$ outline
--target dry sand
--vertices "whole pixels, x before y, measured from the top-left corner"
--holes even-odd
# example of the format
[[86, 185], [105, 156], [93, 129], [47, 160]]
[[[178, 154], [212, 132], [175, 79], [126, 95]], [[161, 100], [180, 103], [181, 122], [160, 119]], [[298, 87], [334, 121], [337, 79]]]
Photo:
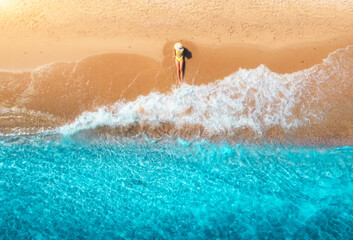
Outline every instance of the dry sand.
[[[353, 2], [345, 0], [308, 0], [302, 1], [280, 0], [240, 0], [236, 1], [218, 0], [197, 1], [187, 0], [172, 1], [158, 0], [112, 0], [108, 1], [94, 0], [62, 0], [58, 1], [36, 0], [0, 0], [0, 69], [18, 70], [34, 68], [49, 63], [59, 61], [70, 61], [101, 53], [127, 53], [144, 55], [161, 62], [163, 58], [163, 48], [168, 42], [187, 41], [193, 45], [188, 46], [194, 57], [198, 57], [195, 53], [201, 53], [200, 57], [205, 63], [212, 63], [214, 71], [234, 72], [239, 67], [254, 67], [263, 62], [276, 72], [290, 72], [308, 67], [319, 62], [335, 49], [345, 47], [353, 43]], [[230, 70], [225, 71], [224, 67]]]

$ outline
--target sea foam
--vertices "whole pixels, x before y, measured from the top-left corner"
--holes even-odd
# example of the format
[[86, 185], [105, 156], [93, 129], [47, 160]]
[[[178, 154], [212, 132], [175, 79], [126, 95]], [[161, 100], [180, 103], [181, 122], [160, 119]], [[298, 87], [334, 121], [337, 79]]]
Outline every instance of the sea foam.
[[312, 104], [318, 100], [308, 97], [307, 85], [313, 84], [311, 74], [314, 70], [310, 69], [290, 74], [277, 74], [270, 71], [265, 65], [261, 65], [255, 69], [241, 69], [225, 78], [206, 85], [197, 86], [185, 84], [175, 89], [170, 93], [165, 94], [153, 92], [146, 96], [140, 96], [134, 101], [126, 102], [120, 101], [109, 107], [105, 106], [98, 109], [94, 112], [85, 112], [72, 123], [58, 129], [61, 134], [70, 134], [87, 129], [92, 129], [102, 126], [108, 126], [112, 127], [120, 125], [125, 126], [139, 122], [147, 122], [151, 124], [170, 122], [178, 126], [189, 124], [201, 124], [208, 132], [217, 132], [234, 129], [249, 127], [259, 133], [265, 128], [273, 126], [280, 126], [287, 130], [297, 127], [308, 122], [309, 118], [320, 119], [320, 113], [311, 111], [301, 106], [305, 103], [307, 105]]

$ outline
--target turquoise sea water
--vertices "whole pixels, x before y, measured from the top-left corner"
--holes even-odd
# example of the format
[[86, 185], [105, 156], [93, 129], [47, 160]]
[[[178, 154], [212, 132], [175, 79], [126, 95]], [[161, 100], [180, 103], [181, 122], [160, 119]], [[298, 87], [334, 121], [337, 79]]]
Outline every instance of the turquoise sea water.
[[205, 141], [186, 142], [180, 139], [167, 139], [157, 142], [128, 139], [105, 140], [97, 138], [85, 139], [56, 136], [5, 137], [0, 142], [0, 239], [229, 239], [350, 239], [353, 235], [353, 147], [333, 148], [309, 148], [285, 146], [212, 143]]

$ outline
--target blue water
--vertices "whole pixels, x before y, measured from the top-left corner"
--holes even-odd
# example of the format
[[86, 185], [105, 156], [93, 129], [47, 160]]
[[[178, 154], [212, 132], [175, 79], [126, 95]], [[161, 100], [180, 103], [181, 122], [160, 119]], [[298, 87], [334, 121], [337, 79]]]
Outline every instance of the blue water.
[[188, 142], [181, 140], [167, 140], [160, 142], [133, 140], [90, 140], [55, 137], [32, 136], [28, 137], [13, 137], [0, 140], [0, 239], [7, 239], [158, 239], [318, 239], [348, 239], [353, 237], [353, 148], [307, 148], [266, 145], [259, 146], [222, 143], [212, 144], [206, 141]]

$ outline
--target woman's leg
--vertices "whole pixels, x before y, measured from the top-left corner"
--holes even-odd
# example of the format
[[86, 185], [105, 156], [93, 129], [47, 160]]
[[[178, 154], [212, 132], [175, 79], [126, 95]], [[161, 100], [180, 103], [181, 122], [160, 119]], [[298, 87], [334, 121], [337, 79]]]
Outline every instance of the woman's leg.
[[178, 60], [175, 58], [175, 62], [177, 70], [177, 78], [180, 84], [180, 76], [179, 75], [180, 69]]
[[183, 57], [179, 63], [180, 64], [179, 67], [180, 71], [180, 75], [181, 77], [180, 76], [180, 81], [179, 81], [181, 85], [183, 82], [183, 69], [184, 63], [184, 59]]

